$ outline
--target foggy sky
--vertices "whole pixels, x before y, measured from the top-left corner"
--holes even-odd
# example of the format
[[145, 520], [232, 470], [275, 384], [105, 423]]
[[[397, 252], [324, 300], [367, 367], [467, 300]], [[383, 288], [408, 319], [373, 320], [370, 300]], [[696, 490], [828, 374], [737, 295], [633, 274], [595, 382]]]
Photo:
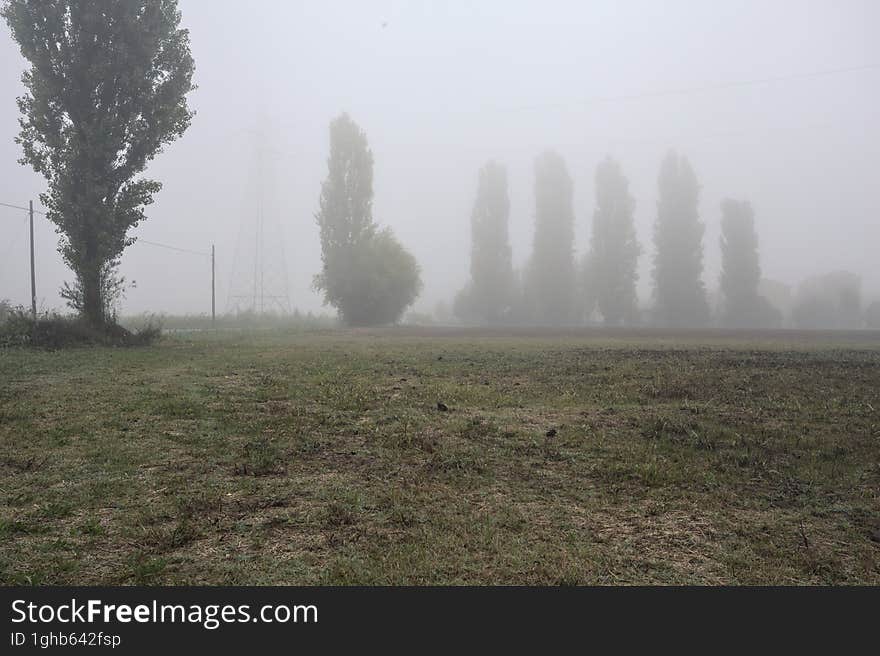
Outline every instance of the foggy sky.
[[[659, 164], [668, 147], [688, 156], [702, 185], [700, 212], [706, 226], [704, 279], [710, 292], [718, 288], [720, 200], [727, 196], [751, 201], [755, 209], [764, 276], [794, 284], [810, 274], [844, 268], [862, 275], [865, 301], [880, 295], [880, 68], [745, 86], [722, 86], [730, 83], [880, 63], [880, 4], [873, 0], [672, 2], [664, 1], [331, 2], [179, 0], [185, 26], [189, 27], [199, 89], [188, 97], [197, 114], [190, 129], [146, 170], [164, 185], [135, 236], [202, 252], [217, 244], [218, 312], [225, 311], [230, 290], [252, 283], [255, 221], [261, 208], [256, 179], [262, 177], [267, 286], [278, 290], [283, 245], [291, 306], [319, 312], [322, 300], [311, 288], [312, 276], [320, 270], [320, 245], [314, 217], [329, 148], [328, 123], [343, 110], [365, 129], [375, 158], [375, 220], [390, 227], [421, 264], [425, 288], [415, 308], [430, 311], [438, 300], [449, 300], [468, 278], [471, 210], [480, 166], [491, 157], [508, 166], [511, 201], [511, 236], [515, 266], [521, 266], [530, 253], [534, 219], [533, 164], [538, 153], [552, 147], [564, 156], [575, 184], [577, 258], [587, 249], [594, 202], [593, 175], [606, 153], [618, 158], [637, 202], [634, 220], [643, 250], [638, 288], [642, 303], [649, 303]], [[125, 250], [121, 272], [138, 287], [128, 291], [122, 312], [210, 313], [208, 259], [139, 243]], [[0, 202], [22, 205], [45, 189], [44, 179], [18, 163], [16, 98], [25, 64], [4, 23], [0, 29]], [[25, 214], [0, 207], [0, 297], [27, 304], [30, 297]], [[36, 229], [38, 299], [42, 308], [63, 307], [57, 288], [72, 275], [61, 262], [53, 227], [39, 216]], [[264, 176], [258, 176], [255, 153], [262, 138]], [[650, 95], [684, 88], [692, 92]]]

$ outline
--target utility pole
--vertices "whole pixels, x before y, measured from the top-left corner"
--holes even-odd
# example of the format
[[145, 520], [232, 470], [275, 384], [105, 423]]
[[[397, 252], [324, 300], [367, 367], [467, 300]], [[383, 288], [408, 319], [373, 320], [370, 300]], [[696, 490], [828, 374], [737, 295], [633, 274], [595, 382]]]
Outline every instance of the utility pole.
[[32, 314], [33, 321], [36, 322], [37, 317], [36, 300], [35, 275], [34, 235], [34, 215], [33, 202], [32, 199], [29, 203], [29, 218], [30, 240], [30, 266], [31, 288]]
[[211, 292], [212, 314], [212, 326], [215, 322], [215, 247], [212, 243], [211, 252]]

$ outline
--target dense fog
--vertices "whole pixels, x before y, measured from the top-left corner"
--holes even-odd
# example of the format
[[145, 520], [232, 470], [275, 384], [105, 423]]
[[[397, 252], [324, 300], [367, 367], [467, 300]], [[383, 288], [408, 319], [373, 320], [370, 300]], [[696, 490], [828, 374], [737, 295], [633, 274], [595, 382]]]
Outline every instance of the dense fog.
[[[217, 312], [241, 310], [261, 284], [266, 311], [293, 310], [334, 313], [312, 285], [323, 264], [317, 215], [330, 152], [330, 123], [345, 111], [363, 132], [374, 160], [372, 214], [419, 263], [423, 287], [412, 309], [429, 315], [442, 303], [449, 311], [471, 278], [471, 223], [482, 170], [491, 159], [506, 173], [512, 269], [522, 275], [533, 252], [536, 220], [536, 166], [550, 153], [561, 160], [570, 179], [575, 268], [580, 272], [589, 251], [597, 202], [597, 167], [610, 155], [627, 181], [638, 251], [637, 307], [653, 306], [660, 169], [671, 151], [686, 159], [696, 181], [698, 221], [704, 223], [702, 277], [709, 306], [717, 306], [722, 263], [722, 200], [735, 199], [727, 211], [754, 223], [763, 293], [789, 286], [789, 304], [800, 291], [860, 287], [862, 307], [880, 298], [880, 67], [880, 5], [872, 0], [811, 2], [269, 2], [208, 2], [181, 0], [182, 23], [189, 29], [198, 89], [189, 95], [189, 106], [197, 112], [190, 128], [151, 163], [146, 174], [164, 184], [133, 235], [143, 240], [124, 251], [120, 271], [128, 282], [120, 312], [210, 313], [210, 261], [204, 254], [217, 247]], [[5, 23], [0, 29], [0, 202], [24, 206], [46, 189], [44, 178], [19, 163], [17, 96], [26, 64]], [[0, 206], [0, 298], [30, 304], [26, 214]], [[64, 308], [58, 290], [72, 276], [59, 257], [54, 228], [39, 214], [35, 226], [37, 298], [41, 309]], [[732, 230], [730, 238], [748, 244], [751, 234]]]

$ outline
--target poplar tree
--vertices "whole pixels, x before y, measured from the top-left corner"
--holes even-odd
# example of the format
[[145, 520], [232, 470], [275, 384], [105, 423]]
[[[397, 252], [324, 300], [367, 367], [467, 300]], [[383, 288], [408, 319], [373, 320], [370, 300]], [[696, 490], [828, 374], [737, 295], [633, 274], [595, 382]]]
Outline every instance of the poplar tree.
[[706, 325], [710, 316], [705, 288], [702, 278], [703, 266], [703, 239], [705, 227], [698, 215], [699, 184], [688, 160], [674, 152], [669, 152], [662, 164], [659, 179], [659, 194], [657, 219], [655, 224], [654, 239], [656, 250], [653, 270], [656, 319], [663, 325], [678, 327], [693, 327]]
[[330, 152], [327, 177], [323, 183], [316, 218], [319, 227], [322, 252], [322, 270], [314, 279], [314, 287], [323, 293], [325, 302], [336, 308], [342, 320], [349, 325], [379, 325], [397, 321], [405, 309], [414, 302], [421, 289], [419, 268], [415, 258], [402, 247], [389, 228], [380, 229], [372, 217], [373, 185], [373, 158], [364, 132], [346, 113], [330, 122]]
[[48, 181], [48, 191], [39, 197], [61, 236], [59, 251], [76, 276], [74, 287], [66, 286], [63, 294], [93, 327], [103, 327], [107, 321], [109, 296], [118, 286], [113, 276], [121, 254], [135, 240], [127, 233], [145, 218], [145, 210], [162, 184], [139, 176], [162, 148], [182, 135], [194, 117], [185, 97], [194, 89], [192, 81], [194, 66], [187, 30], [180, 27], [181, 16], [175, 0], [6, 0], [0, 10], [30, 67], [21, 75], [26, 92], [18, 101], [21, 128], [17, 141], [23, 148], [22, 164], [29, 164]]
[[722, 321], [725, 326], [747, 328], [768, 327], [779, 323], [779, 314], [764, 297], [758, 293], [761, 276], [757, 235], [754, 222], [754, 212], [749, 202], [726, 199], [721, 204], [722, 213], [720, 242], [722, 261], [720, 285], [724, 303]]
[[527, 290], [539, 323], [551, 325], [562, 325], [571, 322], [574, 318], [575, 267], [574, 260], [574, 217], [572, 201], [573, 184], [563, 158], [553, 151], [547, 151], [538, 157], [535, 164], [535, 192], [536, 204], [535, 227], [532, 258], [529, 264]]
[[502, 321], [511, 306], [514, 280], [509, 239], [509, 201], [506, 169], [495, 161], [489, 161], [479, 172], [478, 190], [471, 217], [471, 279], [469, 291], [469, 302], [472, 313], [481, 321], [491, 325]]
[[586, 285], [606, 324], [634, 323], [637, 315], [636, 283], [638, 276], [636, 268], [641, 249], [636, 237], [633, 216], [635, 201], [628, 189], [628, 182], [617, 162], [609, 156], [597, 168], [595, 177], [596, 195], [596, 206], [593, 217], [591, 243], [591, 249], [587, 259]]

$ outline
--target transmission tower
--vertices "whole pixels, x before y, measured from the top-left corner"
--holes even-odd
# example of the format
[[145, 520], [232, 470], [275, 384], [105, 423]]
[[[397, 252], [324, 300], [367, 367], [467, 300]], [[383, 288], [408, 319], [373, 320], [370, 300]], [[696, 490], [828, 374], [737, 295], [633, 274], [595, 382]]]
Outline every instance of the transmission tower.
[[270, 161], [278, 152], [268, 147], [264, 131], [254, 131], [254, 154], [236, 243], [233, 266], [226, 311], [233, 314], [248, 313], [255, 315], [278, 314], [286, 315], [291, 312], [289, 289], [283, 234], [279, 219], [281, 213], [274, 191], [275, 170]]

